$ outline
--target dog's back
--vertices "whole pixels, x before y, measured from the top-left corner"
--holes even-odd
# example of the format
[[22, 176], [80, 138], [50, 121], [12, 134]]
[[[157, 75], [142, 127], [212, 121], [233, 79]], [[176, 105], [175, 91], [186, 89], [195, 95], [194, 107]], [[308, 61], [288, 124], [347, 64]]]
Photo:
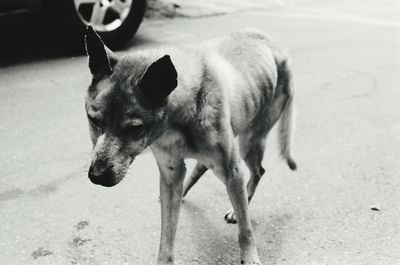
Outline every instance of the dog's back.
[[[252, 127], [253, 123], [259, 123], [263, 119], [272, 122], [276, 121], [276, 117], [268, 117], [271, 111], [274, 111], [270, 108], [272, 101], [282, 94], [288, 95], [292, 93], [286, 90], [288, 86], [279, 86], [277, 81], [282, 81], [282, 77], [286, 74], [285, 68], [288, 61], [288, 56], [274, 45], [272, 41], [260, 31], [253, 29], [245, 29], [231, 34], [225, 37], [209, 41], [200, 46], [205, 52], [208, 57], [208, 67], [218, 74], [217, 78], [221, 80], [225, 89], [230, 106], [231, 113], [235, 113], [232, 117], [232, 123], [238, 134], [247, 129]], [[283, 109], [278, 105], [278, 109]]]

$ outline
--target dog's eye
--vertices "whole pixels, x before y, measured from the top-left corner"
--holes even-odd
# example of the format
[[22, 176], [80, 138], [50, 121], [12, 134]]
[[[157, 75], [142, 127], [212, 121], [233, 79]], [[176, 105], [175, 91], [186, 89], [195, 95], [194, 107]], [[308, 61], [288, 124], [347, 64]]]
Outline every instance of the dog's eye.
[[101, 128], [101, 122], [100, 120], [90, 116], [87, 116], [90, 123], [96, 127]]
[[145, 128], [143, 124], [139, 124], [137, 125], [131, 125], [127, 127], [126, 128], [127, 133], [132, 134], [136, 134], [142, 132], [144, 128]]

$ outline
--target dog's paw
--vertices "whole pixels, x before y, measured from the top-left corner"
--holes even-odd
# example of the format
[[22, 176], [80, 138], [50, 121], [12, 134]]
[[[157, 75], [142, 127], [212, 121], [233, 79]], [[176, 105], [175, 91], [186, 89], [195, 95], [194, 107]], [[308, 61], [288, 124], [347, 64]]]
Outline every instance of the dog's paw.
[[247, 257], [247, 258], [245, 257], [241, 258], [241, 263], [239, 264], [248, 265], [262, 265], [262, 264], [259, 259], [257, 254], [254, 255], [256, 256]]
[[243, 260], [242, 259], [240, 264], [247, 265], [263, 265], [261, 263], [256, 261], [257, 262], [246, 262]]
[[232, 224], [236, 224], [237, 222], [235, 213], [233, 209], [231, 209], [227, 211], [224, 217], [224, 219], [225, 219], [227, 223]]

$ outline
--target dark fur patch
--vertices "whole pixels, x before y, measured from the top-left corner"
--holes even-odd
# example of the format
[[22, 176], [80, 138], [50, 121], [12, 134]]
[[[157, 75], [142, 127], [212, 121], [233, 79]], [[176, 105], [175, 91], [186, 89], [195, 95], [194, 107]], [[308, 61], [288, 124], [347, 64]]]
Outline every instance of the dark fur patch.
[[87, 52], [89, 56], [89, 67], [91, 72], [93, 76], [96, 76], [106, 74], [111, 74], [112, 71], [108, 56], [106, 52], [105, 47], [101, 39], [91, 26], [88, 26], [85, 38], [86, 48]]
[[209, 69], [208, 70], [205, 66], [204, 68], [204, 63], [202, 63], [203, 67], [202, 68], [200, 88], [198, 90], [196, 96], [196, 111], [197, 113], [201, 113], [202, 110], [204, 105], [206, 104], [206, 92], [210, 85], [213, 81], [212, 77], [210, 76]]
[[149, 66], [139, 82], [139, 87], [142, 92], [147, 98], [150, 103], [155, 107], [163, 105], [166, 99], [171, 92], [176, 88], [177, 84], [177, 73], [175, 68], [171, 60], [169, 55], [166, 55], [154, 62]]

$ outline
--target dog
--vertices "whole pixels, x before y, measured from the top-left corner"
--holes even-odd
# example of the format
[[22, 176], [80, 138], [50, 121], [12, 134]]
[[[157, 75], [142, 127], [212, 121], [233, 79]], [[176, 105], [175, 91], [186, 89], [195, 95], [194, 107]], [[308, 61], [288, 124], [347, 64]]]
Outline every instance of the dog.
[[[114, 186], [122, 180], [132, 162], [145, 148], [150, 147], [156, 159], [160, 174], [161, 236], [158, 258], [158, 265], [174, 265], [174, 243], [182, 198], [209, 168], [225, 184], [233, 209], [224, 216], [228, 223], [237, 222], [241, 264], [261, 264], [257, 252], [255, 239], [248, 212], [248, 205], [265, 170], [262, 165], [266, 139], [269, 131], [279, 119], [279, 138], [281, 154], [291, 169], [296, 170], [296, 164], [291, 150], [293, 125], [293, 83], [289, 57], [275, 45], [260, 31], [253, 29], [240, 30], [228, 36], [191, 46], [154, 48], [135, 52], [121, 58], [107, 48], [92, 27], [88, 25], [85, 41], [92, 81], [87, 91], [85, 104], [93, 146], [91, 162], [88, 176], [93, 183], [108, 187]], [[184, 158], [195, 158], [198, 163], [190, 176], [184, 182], [186, 170]], [[242, 160], [252, 173], [246, 187], [244, 181]]]

